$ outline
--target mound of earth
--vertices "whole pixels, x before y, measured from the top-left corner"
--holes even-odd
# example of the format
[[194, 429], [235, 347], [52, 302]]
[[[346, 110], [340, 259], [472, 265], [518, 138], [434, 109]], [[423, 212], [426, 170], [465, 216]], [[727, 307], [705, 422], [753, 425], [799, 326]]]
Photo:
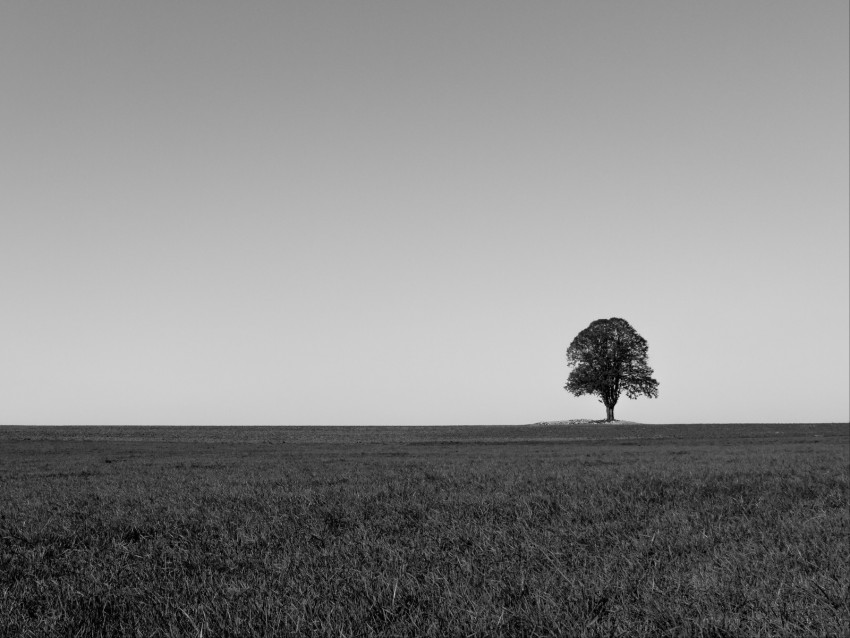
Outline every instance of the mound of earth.
[[592, 420], [594, 419], [573, 419], [569, 420], [549, 421], [540, 422], [533, 424], [542, 426], [551, 425], [567, 425], [590, 424], [601, 424], [624, 425], [638, 425], [637, 422], [622, 420], [616, 420], [608, 422], [604, 419]]

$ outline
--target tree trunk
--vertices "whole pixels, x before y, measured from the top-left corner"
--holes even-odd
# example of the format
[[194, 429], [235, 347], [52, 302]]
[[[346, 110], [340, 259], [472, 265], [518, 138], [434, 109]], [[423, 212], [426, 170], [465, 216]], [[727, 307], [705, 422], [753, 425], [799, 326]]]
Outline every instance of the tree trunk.
[[614, 421], [614, 406], [606, 406], [606, 422], [610, 422]]

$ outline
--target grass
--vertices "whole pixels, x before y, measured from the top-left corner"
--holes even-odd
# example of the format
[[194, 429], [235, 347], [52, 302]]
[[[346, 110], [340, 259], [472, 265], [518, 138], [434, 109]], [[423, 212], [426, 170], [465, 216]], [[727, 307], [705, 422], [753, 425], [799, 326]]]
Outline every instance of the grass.
[[663, 426], [605, 425], [425, 428], [0, 428], [0, 636], [790, 636], [850, 636], [850, 431], [847, 424]]

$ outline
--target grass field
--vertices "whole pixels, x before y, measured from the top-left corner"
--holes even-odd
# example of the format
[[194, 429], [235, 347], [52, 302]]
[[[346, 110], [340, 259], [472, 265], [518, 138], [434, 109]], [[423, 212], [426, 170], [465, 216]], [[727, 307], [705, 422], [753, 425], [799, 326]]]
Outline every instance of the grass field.
[[0, 636], [681, 636], [850, 636], [850, 425], [747, 425], [615, 425], [363, 428], [0, 428]]

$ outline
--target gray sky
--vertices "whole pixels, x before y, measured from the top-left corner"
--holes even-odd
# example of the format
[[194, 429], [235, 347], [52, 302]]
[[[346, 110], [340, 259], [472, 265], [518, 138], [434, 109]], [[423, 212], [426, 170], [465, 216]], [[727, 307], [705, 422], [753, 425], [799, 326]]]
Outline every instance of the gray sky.
[[646, 422], [847, 421], [850, 416], [850, 205], [848, 201], [848, 2], [489, 2], [180, 2], [4, 2], [0, 8], [0, 289], [0, 423], [397, 424], [504, 423], [605, 416], [601, 403], [567, 394], [565, 350], [574, 336], [596, 318], [623, 317], [647, 339], [661, 397], [619, 402], [617, 418]]

